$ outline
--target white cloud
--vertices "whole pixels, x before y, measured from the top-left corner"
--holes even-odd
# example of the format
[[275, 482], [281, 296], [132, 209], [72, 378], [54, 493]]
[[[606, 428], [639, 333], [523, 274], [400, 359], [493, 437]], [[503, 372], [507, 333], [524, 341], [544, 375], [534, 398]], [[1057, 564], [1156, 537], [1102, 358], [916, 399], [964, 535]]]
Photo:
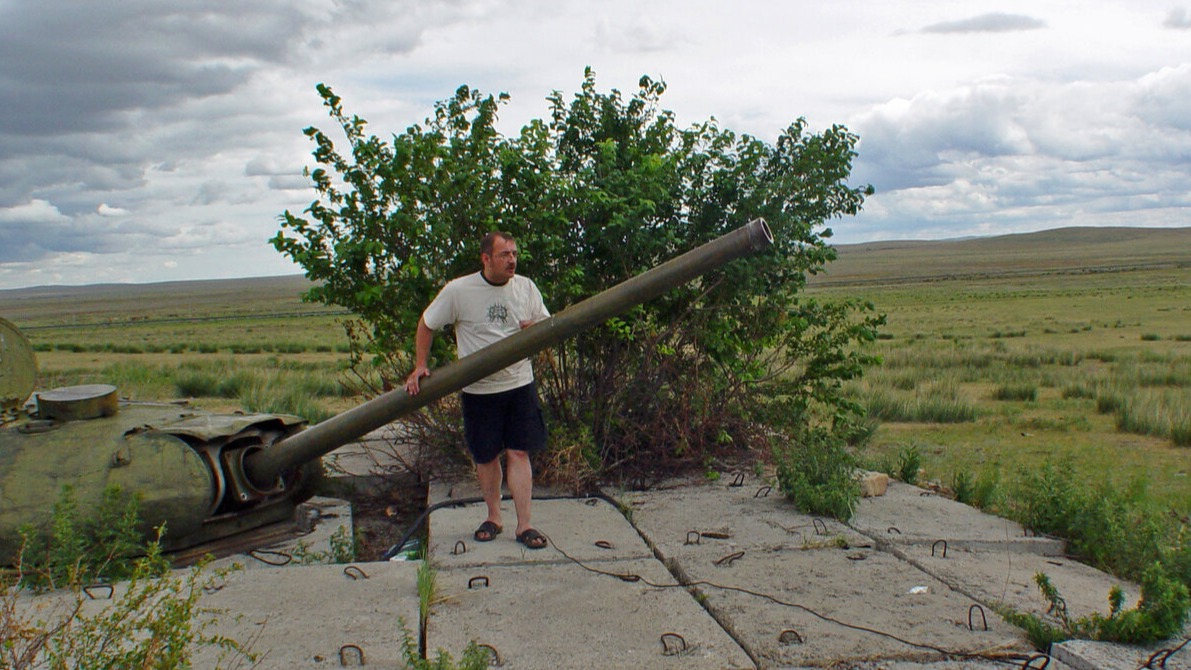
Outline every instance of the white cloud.
[[111, 217], [122, 216], [127, 214], [130, 212], [125, 209], [110, 206], [106, 203], [100, 203], [97, 208], [97, 213], [102, 216]]
[[0, 208], [0, 223], [30, 225], [68, 222], [70, 218], [61, 213], [56, 206], [47, 201], [39, 199], [34, 199], [24, 204], [14, 207]]

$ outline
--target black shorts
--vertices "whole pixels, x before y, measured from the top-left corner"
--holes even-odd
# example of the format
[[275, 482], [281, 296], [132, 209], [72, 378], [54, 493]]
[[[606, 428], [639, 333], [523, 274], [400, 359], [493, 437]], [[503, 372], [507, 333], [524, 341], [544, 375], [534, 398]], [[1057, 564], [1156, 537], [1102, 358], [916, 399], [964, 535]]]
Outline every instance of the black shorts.
[[485, 464], [491, 462], [505, 449], [532, 452], [543, 451], [546, 446], [546, 428], [538, 400], [535, 382], [504, 392], [489, 394], [461, 393], [466, 444], [476, 464]]

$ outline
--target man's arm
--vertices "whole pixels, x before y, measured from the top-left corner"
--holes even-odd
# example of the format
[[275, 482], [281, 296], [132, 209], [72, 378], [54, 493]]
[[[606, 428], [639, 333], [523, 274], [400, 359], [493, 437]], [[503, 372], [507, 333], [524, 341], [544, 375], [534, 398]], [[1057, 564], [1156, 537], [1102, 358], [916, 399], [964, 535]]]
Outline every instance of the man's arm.
[[420, 379], [431, 374], [428, 368], [428, 357], [435, 332], [425, 324], [424, 319], [419, 318], [416, 335], [415, 346], [415, 367], [407, 379], [405, 387], [409, 395], [416, 395], [420, 390]]

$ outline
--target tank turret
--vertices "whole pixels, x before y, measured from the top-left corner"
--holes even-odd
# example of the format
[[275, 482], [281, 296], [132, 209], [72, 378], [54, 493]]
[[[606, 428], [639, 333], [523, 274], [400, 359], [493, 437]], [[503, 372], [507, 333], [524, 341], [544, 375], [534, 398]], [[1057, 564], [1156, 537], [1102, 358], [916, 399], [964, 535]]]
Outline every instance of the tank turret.
[[72, 486], [79, 511], [97, 508], [105, 489], [113, 484], [141, 496], [146, 535], [162, 523], [166, 525], [165, 549], [182, 549], [290, 517], [296, 505], [312, 496], [322, 472], [321, 456], [492, 373], [599, 324], [737, 258], [754, 254], [770, 247], [774, 241], [765, 222], [759, 219], [581, 302], [502, 341], [438, 369], [421, 383], [421, 392], [413, 397], [400, 387], [309, 428], [300, 417], [270, 414], [214, 414], [168, 404], [119, 402], [114, 386], [92, 385], [36, 393], [27, 405], [35, 381], [35, 364], [29, 344], [13, 325], [0, 319], [0, 499], [0, 564], [12, 564], [20, 549], [19, 527], [46, 522], [64, 484]]

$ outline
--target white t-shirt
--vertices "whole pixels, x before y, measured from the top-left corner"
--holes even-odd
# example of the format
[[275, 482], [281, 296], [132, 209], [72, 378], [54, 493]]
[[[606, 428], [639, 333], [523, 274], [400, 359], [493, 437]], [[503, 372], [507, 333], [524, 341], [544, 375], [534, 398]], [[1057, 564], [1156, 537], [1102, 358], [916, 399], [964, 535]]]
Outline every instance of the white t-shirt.
[[[520, 331], [520, 321], [539, 321], [550, 316], [545, 306], [540, 292], [532, 280], [517, 274], [502, 286], [495, 286], [486, 281], [480, 272], [453, 279], [444, 287], [423, 313], [422, 318], [428, 328], [436, 331], [454, 323], [459, 358], [464, 357]], [[528, 357], [464, 388], [464, 392], [480, 394], [497, 393], [521, 387], [533, 381], [532, 366]]]

